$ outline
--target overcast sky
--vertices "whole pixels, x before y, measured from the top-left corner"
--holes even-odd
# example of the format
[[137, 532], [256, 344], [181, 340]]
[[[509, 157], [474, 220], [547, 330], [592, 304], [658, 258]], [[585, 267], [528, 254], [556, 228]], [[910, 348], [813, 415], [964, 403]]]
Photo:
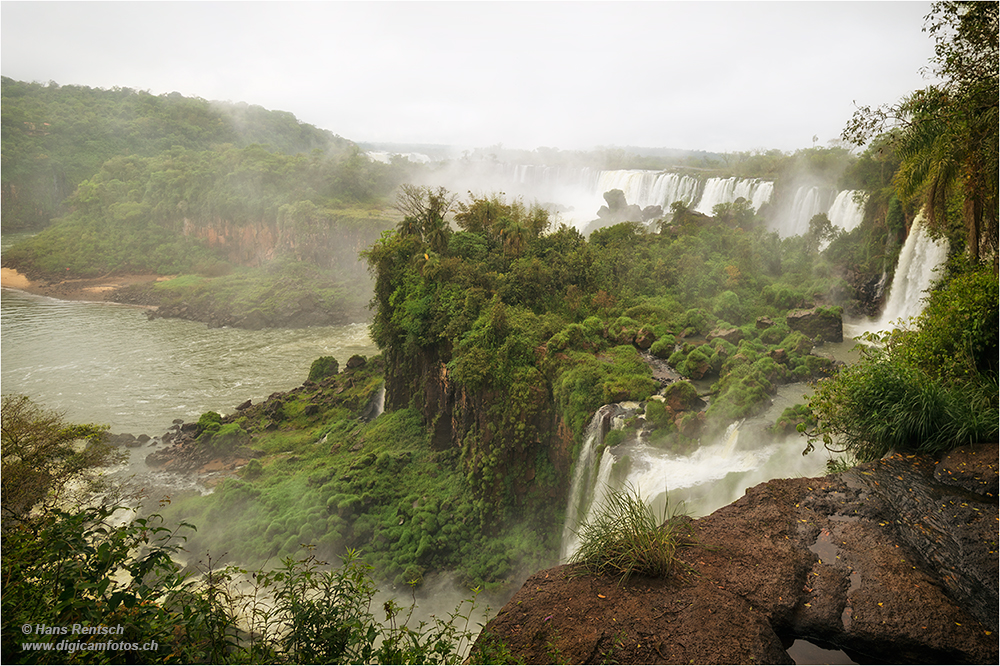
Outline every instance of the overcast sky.
[[929, 2], [217, 2], [4, 2], [1, 6], [0, 73], [13, 79], [108, 88], [117, 86], [217, 100], [242, 101], [284, 111], [354, 141], [409, 142], [481, 147], [502, 143], [506, 147], [580, 149], [614, 145], [733, 151], [777, 148], [787, 152], [836, 139], [858, 105], [891, 103], [930, 82], [922, 73], [933, 54], [933, 41], [922, 29]]

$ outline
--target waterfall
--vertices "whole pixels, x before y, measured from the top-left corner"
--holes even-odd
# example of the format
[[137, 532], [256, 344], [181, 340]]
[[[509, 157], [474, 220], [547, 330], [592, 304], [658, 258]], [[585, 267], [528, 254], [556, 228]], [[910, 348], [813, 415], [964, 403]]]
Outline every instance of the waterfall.
[[828, 212], [827, 215], [833, 225], [839, 227], [844, 231], [850, 231], [857, 227], [863, 219], [864, 211], [864, 203], [859, 204], [855, 203], [854, 198], [858, 191], [852, 190], [844, 190], [838, 194]]
[[599, 470], [595, 464], [596, 455], [603, 442], [603, 423], [617, 410], [615, 405], [605, 405], [597, 411], [584, 432], [584, 442], [575, 464], [566, 512], [562, 541], [562, 551], [561, 556], [565, 559], [575, 552], [578, 542], [576, 531], [591, 505], [595, 486], [594, 477]]
[[[575, 468], [563, 532], [561, 559], [567, 562], [579, 548], [578, 532], [583, 524], [599, 515], [608, 494], [613, 491], [634, 490], [649, 504], [657, 516], [664, 513], [668, 500], [671, 507], [681, 505], [684, 512], [694, 516], [705, 515], [739, 498], [747, 488], [778, 476], [815, 475], [822, 473], [824, 462], [819, 456], [801, 456], [803, 442], [797, 434], [779, 442], [761, 438], [752, 434], [772, 423], [777, 414], [769, 411], [754, 420], [753, 427], [744, 422], [733, 423], [718, 439], [704, 443], [693, 451], [681, 454], [657, 444], [655, 432], [647, 436], [641, 428], [639, 434], [611, 447], [603, 448], [602, 425], [611, 419], [615, 428], [621, 428], [626, 421], [641, 418], [645, 405], [632, 403], [602, 407], [589, 425], [586, 438]], [[798, 399], [802, 393], [801, 385], [787, 385], [778, 390]], [[775, 412], [788, 405], [774, 407]]]
[[599, 171], [583, 168], [497, 163], [488, 168], [492, 168], [494, 182], [503, 182], [508, 195], [521, 196], [543, 202], [555, 202], [576, 212], [569, 217], [578, 227], [594, 219], [599, 208], [604, 204], [603, 193], [615, 189], [622, 190], [628, 203], [643, 207], [660, 205], [666, 213], [673, 202], [681, 201], [691, 208], [710, 215], [715, 204], [732, 202], [741, 197], [750, 201], [755, 210], [770, 202], [773, 192], [773, 182], [752, 178], [712, 178], [705, 180], [676, 172], [635, 169], [603, 170]]
[[692, 177], [674, 173], [643, 170], [612, 170], [599, 172], [596, 184], [596, 194], [603, 197], [603, 193], [615, 189], [622, 190], [628, 203], [644, 207], [652, 205], [661, 205], [666, 213], [673, 201], [683, 201], [689, 205], [698, 197], [699, 181]]
[[905, 321], [920, 314], [924, 306], [925, 292], [934, 284], [937, 269], [946, 261], [949, 250], [948, 242], [943, 239], [936, 240], [931, 237], [926, 227], [922, 211], [914, 221], [900, 254], [886, 305], [880, 318], [862, 325], [862, 330], [871, 332], [887, 330], [895, 327], [895, 322], [901, 320]]
[[562, 220], [582, 229], [597, 216], [597, 211], [605, 204], [603, 193], [617, 188], [624, 193], [627, 202], [642, 207], [660, 205], [667, 214], [672, 203], [682, 201], [693, 210], [710, 216], [714, 206], [744, 198], [759, 212], [766, 203], [780, 208], [770, 213], [769, 227], [783, 237], [807, 234], [809, 221], [817, 214], [825, 213], [833, 224], [846, 231], [854, 229], [863, 220], [863, 207], [854, 203], [855, 190], [837, 190], [819, 186], [801, 186], [794, 190], [794, 195], [780, 203], [773, 201], [774, 182], [754, 178], [709, 178], [704, 180], [677, 172], [636, 169], [598, 170], [586, 168], [497, 163], [491, 166], [493, 182], [502, 183], [507, 194], [541, 202], [555, 203], [563, 207]]
[[381, 415], [384, 411], [386, 388], [384, 382], [378, 390], [375, 399], [374, 409], [371, 418], [374, 419]]
[[769, 202], [773, 188], [773, 183], [756, 179], [739, 179], [734, 177], [725, 179], [719, 178], [712, 178], [706, 181], [704, 191], [695, 210], [710, 216], [715, 205], [722, 203], [732, 203], [739, 198], [743, 198], [750, 202], [754, 209], [758, 211], [762, 204]]

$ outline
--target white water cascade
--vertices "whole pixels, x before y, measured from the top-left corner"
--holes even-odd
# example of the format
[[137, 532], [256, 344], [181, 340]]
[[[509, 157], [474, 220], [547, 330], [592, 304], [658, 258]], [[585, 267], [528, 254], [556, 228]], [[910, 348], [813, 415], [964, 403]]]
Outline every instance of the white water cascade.
[[734, 178], [712, 178], [707, 180], [702, 194], [695, 210], [708, 215], [712, 215], [712, 209], [718, 204], [735, 202], [739, 198], [743, 198], [750, 202], [754, 210], [759, 210], [762, 205], [769, 202], [773, 191], [773, 183], [769, 181], [762, 181], [758, 179], [740, 179]]
[[525, 201], [554, 204], [559, 211], [559, 221], [571, 224], [582, 230], [597, 217], [597, 211], [605, 204], [604, 193], [617, 188], [624, 193], [626, 201], [642, 208], [659, 205], [669, 215], [671, 203], [682, 201], [692, 210], [711, 216], [713, 206], [745, 198], [757, 212], [766, 204], [770, 206], [768, 227], [783, 237], [805, 234], [812, 216], [825, 212], [834, 225], [848, 232], [861, 223], [864, 208], [854, 203], [855, 190], [839, 191], [828, 187], [802, 186], [796, 189], [791, 199], [780, 203], [774, 200], [774, 182], [755, 178], [702, 178], [670, 171], [634, 169], [600, 170], [584, 167], [529, 165], [494, 162], [465, 164], [448, 185], [455, 191], [468, 190], [482, 194], [482, 183], [489, 182], [494, 187], [501, 187], [508, 197], [522, 197]]
[[637, 205], [643, 208], [652, 205], [661, 205], [666, 213], [674, 201], [683, 201], [689, 205], [698, 197], [700, 182], [696, 179], [682, 174], [641, 170], [611, 170], [600, 172], [596, 184], [596, 193], [601, 197], [605, 192], [615, 189], [622, 190], [628, 203]]
[[645, 407], [640, 402], [603, 406], [595, 415], [586, 432], [586, 438], [575, 467], [563, 531], [561, 558], [567, 562], [579, 547], [578, 531], [586, 521], [597, 516], [610, 492], [631, 489], [639, 493], [658, 516], [665, 512], [668, 502], [671, 508], [679, 507], [690, 516], [702, 516], [736, 500], [750, 487], [773, 478], [805, 475], [814, 476], [822, 473], [825, 459], [817, 454], [801, 456], [805, 441], [796, 434], [787, 439], [773, 440], [760, 435], [763, 427], [772, 423], [782, 409], [800, 400], [805, 388], [802, 384], [781, 386], [773, 407], [756, 419], [731, 424], [725, 433], [713, 441], [703, 441], [699, 447], [689, 453], [677, 453], [658, 444], [655, 432], [647, 434], [640, 428], [638, 436], [609, 447], [604, 446], [604, 429], [622, 429], [627, 420], [641, 419]]
[[900, 320], [905, 321], [920, 314], [924, 306], [925, 293], [933, 284], [937, 275], [937, 269], [946, 261], [950, 247], [946, 240], [932, 238], [926, 227], [922, 211], [914, 221], [901, 251], [887, 301], [881, 316], [858, 325], [854, 335], [864, 332], [873, 332], [887, 330], [895, 327]]
[[615, 405], [605, 405], [596, 412], [584, 433], [584, 442], [576, 461], [568, 501], [562, 539], [561, 557], [566, 558], [574, 552], [578, 546], [575, 530], [586, 516], [594, 498], [595, 478], [598, 470], [595, 461], [604, 439], [603, 424], [617, 408]]
[[859, 204], [854, 201], [858, 191], [852, 190], [842, 190], [837, 196], [827, 213], [828, 217], [832, 224], [846, 232], [854, 229], [862, 222], [864, 214], [864, 202]]

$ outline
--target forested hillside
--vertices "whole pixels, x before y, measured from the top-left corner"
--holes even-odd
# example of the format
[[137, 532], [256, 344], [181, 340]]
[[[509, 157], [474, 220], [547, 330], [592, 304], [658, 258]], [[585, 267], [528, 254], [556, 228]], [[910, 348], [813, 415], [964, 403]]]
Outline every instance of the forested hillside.
[[185, 279], [133, 287], [114, 296], [115, 300], [180, 309], [189, 317], [220, 325], [261, 326], [321, 324], [365, 319], [371, 281], [357, 253], [393, 223], [393, 211], [385, 212], [391, 191], [406, 177], [406, 163], [383, 164], [367, 159], [352, 142], [296, 120], [292, 114], [243, 104], [217, 103], [173, 94], [156, 96], [127, 89], [101, 90], [75, 86], [27, 84], [4, 78], [3, 83], [3, 230], [44, 226], [41, 232], [6, 250], [3, 263], [34, 279], [49, 281], [122, 274], [187, 275]]
[[4, 231], [45, 226], [61, 213], [60, 204], [84, 180], [93, 176], [104, 162], [116, 156], [153, 156], [176, 147], [195, 150], [208, 148], [216, 144], [231, 144], [237, 148], [259, 143], [274, 151], [293, 154], [318, 150], [329, 156], [347, 154], [354, 144], [329, 132], [298, 121], [290, 112], [265, 110], [260, 106], [183, 97], [177, 93], [158, 95], [126, 88], [108, 90], [81, 86], [19, 82], [3, 76], [0, 80], [0, 120], [2, 124], [2, 215]]

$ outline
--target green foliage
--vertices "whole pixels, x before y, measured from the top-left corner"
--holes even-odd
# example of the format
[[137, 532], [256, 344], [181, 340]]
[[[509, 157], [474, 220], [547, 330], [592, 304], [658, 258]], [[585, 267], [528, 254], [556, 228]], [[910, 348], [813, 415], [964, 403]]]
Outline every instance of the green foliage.
[[326, 271], [335, 267], [356, 279], [364, 274], [356, 262], [354, 243], [367, 244], [390, 223], [385, 219], [345, 210], [347, 204], [371, 204], [383, 198], [395, 183], [388, 177], [359, 191], [347, 189], [345, 175], [372, 163], [355, 157], [276, 154], [257, 146], [240, 148], [218, 144], [210, 149], [192, 150], [179, 147], [151, 156], [114, 156], [82, 182], [67, 200], [67, 212], [56, 224], [5, 252], [5, 260], [20, 270], [88, 277], [114, 272], [226, 274], [232, 265], [258, 266], [263, 256], [283, 255]]
[[814, 427], [816, 424], [811, 411], [807, 405], [801, 403], [785, 409], [771, 428], [772, 432], [780, 434], [789, 434], [797, 431], [801, 432]]
[[643, 400], [655, 392], [656, 386], [648, 369], [631, 346], [623, 346], [611, 350], [612, 356], [606, 360], [586, 354], [570, 353], [570, 365], [562, 371], [553, 386], [555, 400], [565, 420], [577, 434], [581, 435], [592, 415], [601, 405], [626, 400]]
[[[858, 109], [842, 136], [849, 141], [862, 146], [875, 138], [898, 159], [899, 166], [892, 179], [896, 193], [904, 202], [917, 201], [925, 211], [932, 226], [943, 230], [956, 221], [964, 228], [966, 247], [974, 261], [998, 251], [997, 209], [998, 159], [998, 81], [997, 50], [998, 10], [996, 3], [956, 2], [936, 2], [926, 20], [925, 30], [935, 38], [934, 70], [941, 82], [916, 91], [895, 105]], [[961, 201], [960, 214], [949, 210], [955, 200]]]
[[663, 403], [657, 400], [649, 400], [646, 404], [644, 417], [646, 421], [655, 428], [661, 428], [666, 427], [672, 424], [669, 414]]
[[893, 450], [938, 453], [960, 446], [993, 439], [999, 434], [996, 416], [998, 387], [995, 379], [952, 385], [943, 384], [918, 368], [912, 367], [878, 349], [864, 350], [861, 360], [843, 369], [834, 378], [820, 382], [809, 403], [820, 424], [819, 433], [830, 450], [848, 451], [860, 461], [874, 460]]
[[665, 389], [663, 394], [668, 402], [676, 402], [681, 405], [687, 407], [694, 403], [698, 398], [698, 391], [689, 381], [678, 381], [672, 383]]
[[222, 416], [216, 412], [210, 411], [202, 414], [199, 418], [197, 423], [199, 433], [210, 432], [217, 432], [221, 426], [222, 422]]
[[580, 547], [571, 561], [581, 564], [592, 575], [615, 574], [624, 582], [633, 574], [664, 577], [670, 574], [675, 567], [677, 550], [687, 544], [689, 534], [682, 516], [665, 510], [663, 516], [656, 516], [636, 490], [611, 491], [597, 516], [580, 526]]
[[[217, 625], [224, 622], [220, 608], [208, 597], [197, 596], [185, 582], [170, 557], [180, 548], [176, 538], [181, 527], [171, 531], [157, 516], [129, 521], [117, 527], [110, 523], [112, 508], [91, 508], [75, 514], [55, 512], [3, 533], [3, 575], [6, 582], [3, 598], [3, 652], [6, 658], [22, 663], [47, 662], [52, 658], [50, 652], [23, 649], [21, 625], [65, 627], [76, 625], [124, 627], [123, 636], [82, 635], [38, 636], [38, 640], [82, 641], [85, 646], [70, 658], [86, 664], [94, 658], [116, 662], [174, 661], [184, 663], [222, 658], [226, 645]], [[126, 647], [112, 649], [88, 648], [86, 644], [110, 640]], [[155, 642], [156, 650], [142, 651], [138, 646]]]
[[743, 309], [738, 295], [732, 291], [727, 290], [719, 294], [715, 299], [715, 303], [713, 309], [713, 313], [720, 318], [730, 322], [739, 323], [743, 321]]
[[[124, 88], [105, 90], [80, 86], [21, 82], [2, 77], [3, 166], [3, 230], [43, 226], [60, 213], [60, 204], [84, 181], [91, 178], [106, 161], [125, 154], [146, 158], [177, 149], [200, 151], [222, 144], [242, 149], [256, 144], [276, 153], [309, 154], [316, 149], [348, 167], [334, 175], [339, 189], [359, 193], [380, 171], [387, 172], [397, 167], [370, 164], [352, 143], [329, 132], [301, 122], [288, 112], [267, 110], [255, 105], [224, 103], [184, 97], [176, 93], [160, 95]], [[159, 174], [160, 183], [190, 183], [192, 174], [177, 170], [167, 170]], [[186, 188], [189, 196], [195, 188]]]
[[[78, 480], [91, 470], [112, 463], [117, 457], [106, 441], [107, 426], [92, 424], [73, 424], [65, 421], [63, 414], [43, 408], [24, 395], [4, 394], [2, 400], [2, 440], [2, 470], [0, 474], [2, 485], [2, 507], [5, 530], [9, 520], [23, 520], [39, 504], [48, 507], [73, 501], [70, 481]], [[88, 478], [89, 483], [79, 490], [84, 493], [93, 491], [96, 480]]]
[[[68, 653], [70, 663], [91, 663], [95, 660], [128, 663], [460, 663], [474, 636], [469, 627], [476, 594], [444, 618], [412, 623], [415, 602], [407, 611], [394, 600], [384, 602], [385, 621], [377, 620], [371, 608], [377, 591], [370, 568], [349, 550], [339, 568], [331, 568], [311, 555], [301, 559], [286, 557], [274, 569], [215, 568], [209, 559], [200, 583], [183, 575], [171, 557], [181, 549], [183, 525], [171, 531], [159, 516], [110, 523], [114, 508], [91, 508], [75, 514], [56, 512], [3, 532], [3, 655], [20, 663], [45, 662], [52, 653], [23, 647], [25, 639], [55, 643], [58, 639], [77, 643], [77, 649]], [[21, 627], [123, 627], [122, 635], [87, 634], [80, 629], [71, 634], [26, 636]]]
[[1000, 299], [997, 274], [986, 265], [975, 269], [961, 270], [931, 295], [925, 308], [916, 320], [914, 330], [900, 333], [893, 342], [896, 352], [910, 364], [920, 366], [933, 376], [952, 381], [972, 379], [981, 374], [996, 375], [998, 370], [998, 327], [997, 304]]
[[339, 365], [335, 357], [327, 356], [316, 358], [311, 364], [307, 380], [316, 382], [338, 373], [339, 369]]
[[916, 319], [916, 330], [892, 332], [874, 340], [877, 346], [863, 348], [859, 362], [843, 368], [835, 377], [820, 382], [809, 404], [819, 425], [809, 433], [833, 450], [845, 450], [861, 461], [873, 460], [892, 450], [937, 453], [959, 446], [993, 439], [998, 435], [997, 408], [997, 277], [991, 267], [987, 266], [953, 277], [941, 288], [933, 292], [922, 315]]

